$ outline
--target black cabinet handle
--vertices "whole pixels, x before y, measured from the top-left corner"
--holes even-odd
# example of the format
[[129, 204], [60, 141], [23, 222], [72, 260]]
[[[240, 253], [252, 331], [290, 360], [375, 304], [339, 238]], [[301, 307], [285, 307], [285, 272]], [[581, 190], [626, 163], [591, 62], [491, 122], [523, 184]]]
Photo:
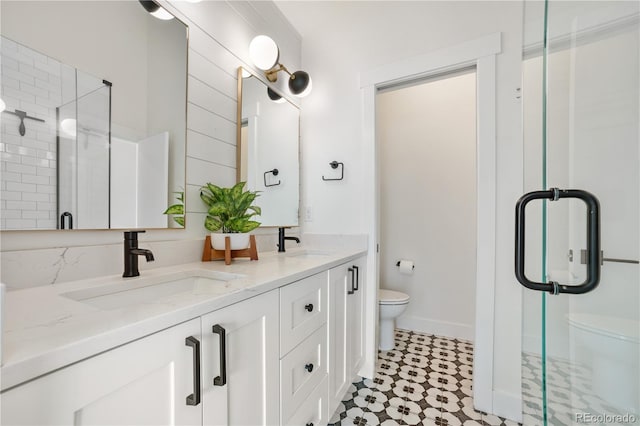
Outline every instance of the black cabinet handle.
[[354, 294], [355, 291], [354, 288], [355, 270], [352, 268], [348, 268], [348, 270], [351, 274], [351, 289], [347, 291], [348, 295]]
[[[550, 190], [529, 192], [521, 197], [516, 204], [515, 254], [515, 274], [517, 279], [524, 287], [538, 291], [546, 291], [552, 294], [566, 293], [573, 294], [582, 294], [592, 291], [599, 284], [601, 272], [600, 253], [600, 231], [599, 200], [592, 194], [583, 190], [564, 190], [552, 187]], [[531, 282], [525, 275], [525, 207], [530, 201], [538, 199], [547, 199], [551, 201], [556, 201], [562, 198], [579, 198], [587, 205], [587, 278], [581, 285], [566, 285], [551, 281], [547, 283]]]
[[60, 229], [65, 229], [65, 218], [68, 218], [69, 228], [67, 229], [73, 229], [73, 216], [70, 212], [66, 211], [65, 212], [61, 214], [60, 221]]
[[355, 278], [355, 282], [354, 291], [358, 291], [359, 289], [359, 267], [354, 265], [352, 267], [355, 271], [356, 276]]
[[200, 342], [195, 338], [190, 336], [185, 339], [185, 344], [193, 349], [193, 393], [186, 397], [186, 404], [192, 406], [196, 406], [201, 402], [200, 381]]
[[306, 426], [314, 426], [314, 423], [310, 422], [305, 425]]
[[314, 367], [315, 366], [311, 363], [307, 364], [306, 364], [304, 368], [305, 368], [307, 372], [311, 373], [313, 371]]
[[306, 305], [305, 306], [305, 310], [309, 312], [312, 312], [314, 308], [313, 304], [308, 304]]
[[212, 332], [219, 335], [220, 341], [219, 363], [220, 365], [220, 375], [214, 378], [213, 382], [214, 386], [222, 386], [226, 385], [227, 381], [226, 376], [226, 331], [223, 327], [217, 324], [212, 327]]

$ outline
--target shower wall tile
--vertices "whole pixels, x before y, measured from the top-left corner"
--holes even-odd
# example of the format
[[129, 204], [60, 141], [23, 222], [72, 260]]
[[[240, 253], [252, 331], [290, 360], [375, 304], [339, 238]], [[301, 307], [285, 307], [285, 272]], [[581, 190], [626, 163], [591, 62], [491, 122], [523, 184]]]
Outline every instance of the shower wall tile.
[[[18, 110], [26, 112], [30, 116], [45, 120], [44, 124], [30, 119], [24, 119], [25, 135], [21, 136], [18, 129], [20, 122], [18, 117], [5, 114], [2, 119], [1, 134], [3, 142], [0, 146], [0, 168], [3, 173], [3, 199], [12, 202], [4, 204], [0, 216], [0, 229], [48, 229], [55, 228], [56, 210], [55, 206], [56, 192], [55, 180], [49, 178], [55, 175], [56, 142], [55, 109], [60, 103], [62, 89], [60, 83], [60, 63], [37, 52], [3, 37], [0, 41], [0, 50], [2, 57], [0, 95], [6, 104], [7, 110], [11, 111]], [[36, 202], [46, 202], [39, 206]]]

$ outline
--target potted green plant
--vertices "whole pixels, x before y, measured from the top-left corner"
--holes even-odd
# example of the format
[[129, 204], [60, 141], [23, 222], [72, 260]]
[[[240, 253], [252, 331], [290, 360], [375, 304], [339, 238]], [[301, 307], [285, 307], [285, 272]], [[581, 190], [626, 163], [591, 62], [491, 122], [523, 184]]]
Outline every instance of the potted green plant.
[[212, 247], [217, 250], [225, 250], [225, 237], [231, 237], [231, 250], [240, 250], [249, 247], [249, 232], [260, 226], [259, 222], [250, 219], [255, 216], [262, 214], [259, 206], [252, 204], [258, 196], [258, 191], [243, 190], [246, 182], [240, 182], [229, 188], [224, 188], [208, 183], [200, 189], [201, 198], [208, 208], [207, 215], [204, 222], [205, 228], [211, 232]]

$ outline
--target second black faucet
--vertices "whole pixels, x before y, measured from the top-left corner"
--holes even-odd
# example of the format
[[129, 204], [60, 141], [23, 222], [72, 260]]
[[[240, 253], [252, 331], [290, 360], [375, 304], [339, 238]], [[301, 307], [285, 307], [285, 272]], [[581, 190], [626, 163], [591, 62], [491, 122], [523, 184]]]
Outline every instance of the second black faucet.
[[285, 230], [284, 226], [279, 228], [278, 241], [278, 252], [285, 252], [285, 241], [287, 240], [291, 240], [296, 241], [299, 245], [301, 240], [297, 237], [285, 236]]
[[138, 256], [145, 256], [146, 261], [150, 262], [155, 260], [153, 254], [150, 250], [138, 248], [138, 233], [143, 233], [146, 231], [143, 230], [139, 231], [124, 231], [124, 270], [123, 277], [134, 277], [140, 275], [138, 268]]

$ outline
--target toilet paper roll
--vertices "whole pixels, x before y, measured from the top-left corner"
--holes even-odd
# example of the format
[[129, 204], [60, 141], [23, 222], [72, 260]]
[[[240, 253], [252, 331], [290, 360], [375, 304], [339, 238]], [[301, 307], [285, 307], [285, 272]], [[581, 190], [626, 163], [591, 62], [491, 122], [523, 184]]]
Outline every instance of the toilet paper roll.
[[399, 272], [404, 275], [412, 275], [414, 270], [414, 262], [409, 260], [401, 260], [399, 263]]

